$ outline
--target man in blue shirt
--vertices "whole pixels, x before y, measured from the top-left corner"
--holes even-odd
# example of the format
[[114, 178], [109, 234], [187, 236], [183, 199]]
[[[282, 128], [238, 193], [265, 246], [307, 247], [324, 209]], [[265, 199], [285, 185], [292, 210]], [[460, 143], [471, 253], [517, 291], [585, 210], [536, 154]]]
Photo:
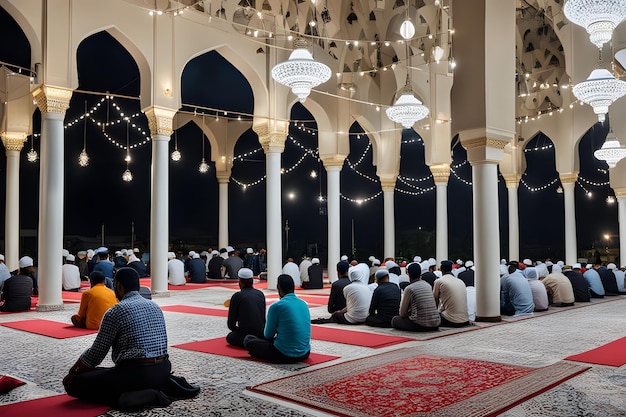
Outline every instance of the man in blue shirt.
[[311, 333], [309, 308], [306, 303], [294, 294], [294, 282], [291, 276], [283, 274], [278, 277], [277, 287], [280, 300], [269, 307], [264, 332], [264, 339], [250, 334], [244, 338], [244, 346], [249, 352], [251, 356], [277, 363], [295, 363], [300, 362], [308, 358], [310, 353], [310, 339]]
[[518, 263], [515, 261], [510, 261], [508, 270], [510, 275], [501, 277], [501, 315], [519, 315], [532, 314], [535, 307], [533, 300], [532, 291], [530, 286], [527, 280], [518, 269]]
[[[158, 305], [142, 297], [139, 293], [139, 276], [133, 268], [124, 267], [119, 269], [115, 277], [115, 293], [120, 302], [106, 312], [93, 345], [83, 353], [63, 380], [64, 387], [69, 395], [87, 401], [107, 404], [120, 409], [129, 411], [140, 409], [145, 406], [168, 406], [172, 401], [160, 390], [167, 389], [170, 382], [171, 363], [168, 358], [166, 327], [163, 314]], [[98, 367], [107, 354], [112, 349], [111, 358], [115, 365], [111, 368]]]
[[588, 265], [587, 269], [584, 273], [583, 276], [589, 285], [591, 297], [594, 298], [603, 298], [605, 295], [605, 289], [599, 274], [597, 270], [590, 265]]

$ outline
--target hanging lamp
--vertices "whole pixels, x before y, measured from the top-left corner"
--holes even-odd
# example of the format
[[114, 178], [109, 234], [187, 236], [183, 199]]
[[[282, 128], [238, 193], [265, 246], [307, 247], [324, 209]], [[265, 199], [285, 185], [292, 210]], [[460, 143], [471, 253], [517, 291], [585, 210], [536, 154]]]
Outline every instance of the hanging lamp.
[[[207, 173], [209, 170], [209, 166], [207, 162], [205, 160], [205, 144], [203, 128], [201, 128], [202, 153], [202, 158], [201, 162], [199, 166], [199, 172], [203, 174]], [[203, 113], [202, 120], [202, 124], [204, 127], [204, 115]]]
[[122, 177], [123, 181], [127, 182], [131, 182], [133, 180], [133, 176], [131, 171], [129, 169], [129, 163], [131, 160], [130, 154], [129, 139], [129, 121], [127, 117], [127, 132], [126, 149], [127, 153], [125, 158], [126, 164], [126, 170], [123, 172]]
[[602, 48], [603, 44], [611, 40], [612, 34], [614, 30], [626, 17], [626, 2], [623, 0], [568, 0], [563, 7], [564, 14], [571, 22], [583, 27], [587, 30], [591, 42], [599, 48]]
[[577, 99], [591, 106], [597, 115], [600, 122], [604, 122], [606, 113], [608, 113], [609, 106], [614, 102], [626, 94], [626, 82], [615, 78], [606, 68], [599, 68], [593, 70], [587, 79], [573, 87], [572, 92]]
[[610, 130], [602, 147], [594, 152], [594, 157], [600, 160], [604, 160], [608, 164], [609, 168], [614, 168], [618, 162], [622, 159], [626, 157], [626, 148], [620, 144], [615, 134]]
[[174, 132], [175, 142], [175, 149], [171, 154], [171, 159], [176, 162], [177, 161], [179, 161], [182, 157], [182, 155], [178, 149], [177, 142], [177, 130], [178, 130], [177, 128]]
[[80, 154], [79, 155], [78, 160], [79, 166], [83, 167], [87, 167], [89, 164], [89, 157], [86, 151], [86, 132], [87, 110], [87, 102], [85, 99], [85, 109], [83, 117], [84, 121], [83, 132], [84, 139], [83, 148]]
[[331, 75], [331, 71], [329, 67], [322, 63], [315, 61], [308, 49], [308, 43], [303, 37], [297, 37], [294, 41], [294, 49], [287, 61], [280, 63], [273, 67], [272, 72], [272, 78], [277, 82], [291, 88], [292, 92], [299, 98], [300, 102], [304, 102], [311, 92], [311, 89], [329, 80]]

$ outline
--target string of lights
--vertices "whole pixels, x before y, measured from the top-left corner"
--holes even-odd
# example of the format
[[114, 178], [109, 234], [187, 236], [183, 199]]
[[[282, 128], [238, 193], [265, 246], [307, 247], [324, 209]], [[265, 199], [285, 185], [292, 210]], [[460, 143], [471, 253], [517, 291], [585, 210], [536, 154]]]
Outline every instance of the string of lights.
[[520, 180], [521, 184], [525, 186], [529, 191], [534, 192], [538, 192], [546, 189], [549, 188], [558, 183], [559, 179], [558, 177], [545, 184], [541, 186], [531, 186], [525, 181], [523, 177]]
[[353, 164], [348, 160], [347, 159], [349, 166], [354, 167], [358, 167], [364, 160], [368, 153], [371, 148], [371, 142], [368, 141], [368, 143], [365, 149], [362, 154], [357, 161]]
[[524, 148], [524, 151], [525, 153], [530, 152], [540, 151], [549, 149], [553, 148], [553, 145], [551, 144], [547, 144], [547, 145], [532, 147], [534, 148]]
[[401, 189], [397, 187], [396, 186], [395, 191], [405, 194], [413, 196], [419, 196], [436, 189], [436, 186], [433, 186], [426, 188], [419, 190], [421, 191], [413, 192]]
[[469, 186], [472, 186], [472, 182], [470, 181], [468, 181], [458, 175], [455, 170], [451, 167], [450, 171], [454, 176], [456, 178], [463, 183]]
[[596, 182], [588, 180], [583, 177], [579, 175], [577, 181], [581, 181], [589, 185], [591, 185], [597, 187], [604, 187], [609, 185], [610, 184], [609, 181], [601, 182]]
[[371, 201], [379, 197], [383, 192], [381, 191], [383, 190], [379, 191], [375, 194], [369, 197], [356, 199], [345, 196], [343, 193], [340, 193], [340, 197], [345, 200], [360, 205], [367, 202]]
[[430, 180], [433, 178], [432, 174], [429, 174], [428, 176], [420, 178], [415, 178], [398, 175], [398, 179], [404, 182], [408, 181], [409, 182], [422, 182]]
[[360, 176], [372, 182], [377, 183], [380, 181], [376, 178], [371, 177], [366, 174], [361, 172], [357, 170], [355, 165], [354, 165], [347, 159], [346, 158], [346, 163], [348, 166], [350, 168], [356, 173]]

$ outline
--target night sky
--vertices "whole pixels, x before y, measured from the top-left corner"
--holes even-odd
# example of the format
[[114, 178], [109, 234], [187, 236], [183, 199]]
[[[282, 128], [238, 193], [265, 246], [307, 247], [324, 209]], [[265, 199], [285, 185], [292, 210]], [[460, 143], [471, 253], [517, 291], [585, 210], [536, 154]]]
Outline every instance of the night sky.
[[[135, 246], [148, 251], [149, 238], [150, 176], [151, 142], [131, 149], [133, 181], [127, 184], [120, 179], [125, 168], [125, 151], [106, 139], [100, 127], [87, 121], [87, 151], [91, 159], [88, 167], [80, 168], [76, 160], [83, 146], [83, 125], [81, 121], [66, 128], [65, 155], [65, 246], [73, 251], [99, 246], [102, 224], [105, 230], [105, 243], [112, 247], [130, 244], [131, 224], [135, 227]], [[300, 258], [305, 253], [326, 259], [327, 219], [325, 212], [326, 179], [322, 163], [317, 158], [317, 126], [311, 114], [299, 103], [291, 109], [291, 119], [307, 121], [299, 128], [292, 124], [282, 160], [284, 170], [296, 167], [283, 175], [283, 254]], [[187, 124], [177, 131], [170, 142], [170, 151], [174, 151], [175, 139], [182, 154], [182, 161], [170, 162], [170, 241], [174, 249], [204, 249], [217, 244], [218, 218], [218, 186], [213, 163], [207, 175], [198, 172], [204, 140], [206, 161], [210, 161], [211, 151], [209, 143], [195, 124]], [[341, 254], [354, 254], [362, 261], [372, 254], [381, 257], [383, 248], [383, 194], [359, 205], [346, 199], [365, 199], [382, 191], [376, 177], [368, 137], [356, 122], [350, 129], [350, 153], [341, 173], [341, 201]], [[424, 161], [424, 146], [417, 132], [405, 129], [402, 138], [400, 174], [406, 181], [398, 181], [395, 197], [396, 219], [396, 252], [400, 257], [433, 256], [435, 248], [435, 199], [434, 182]], [[596, 124], [582, 139], [579, 146], [581, 184], [594, 195], [590, 198], [579, 184], [576, 188], [577, 232], [579, 250], [604, 246], [603, 234], [613, 235], [617, 247], [617, 204], [609, 205], [604, 201], [609, 193], [607, 165], [592, 156], [594, 150], [600, 148], [606, 136], [607, 125]], [[254, 112], [252, 91], [244, 77], [215, 51], [196, 58], [189, 63], [182, 76], [182, 110], [193, 111], [194, 105], [250, 114]], [[98, 33], [82, 42], [77, 53], [79, 90], [134, 96], [139, 95], [139, 72], [131, 56], [107, 33]], [[543, 190], [532, 192], [521, 183], [519, 189], [521, 256], [535, 258], [564, 258], [563, 194], [557, 194], [558, 181]], [[467, 259], [472, 256], [472, 207], [471, 166], [467, 163], [465, 150], [452, 138], [451, 143], [453, 159], [448, 189], [448, 203], [450, 257]], [[229, 185], [230, 240], [235, 247], [264, 247], [266, 228], [265, 181], [245, 189], [232, 179]], [[527, 149], [542, 148], [525, 153], [528, 167], [523, 179], [530, 187], [542, 187], [557, 177], [551, 140], [541, 134], [524, 142]], [[22, 153], [20, 177], [21, 229], [37, 231], [39, 164], [26, 162], [26, 152], [32, 147], [30, 137]], [[248, 129], [236, 143], [235, 156], [253, 152], [243, 160], [235, 159], [231, 177], [247, 185], [258, 180], [265, 174], [265, 160], [255, 133]], [[0, 44], [0, 60], [26, 67], [30, 66], [29, 45], [18, 26], [0, 9], [0, 33], [13, 41]], [[113, 102], [127, 115], [138, 114], [130, 121], [149, 134], [147, 123], [137, 100], [116, 98], [102, 103], [93, 116], [96, 121], [118, 121], [121, 117]], [[66, 125], [84, 113], [85, 100], [90, 109], [103, 99], [101, 95], [74, 93], [65, 121]], [[508, 252], [508, 205], [505, 184], [500, 175], [499, 190], [502, 257]], [[126, 123], [122, 122], [106, 128], [108, 136], [122, 145], [126, 145]], [[3, 149], [0, 153], [0, 196], [5, 192], [6, 157]], [[24, 238], [21, 246], [24, 253], [36, 254], [36, 238]], [[131, 127], [127, 142], [132, 146], [142, 143], [144, 135]], [[40, 113], [36, 111], [33, 118], [34, 133], [40, 133]], [[34, 148], [39, 151], [41, 138], [35, 137]], [[5, 206], [0, 204], [0, 217], [4, 219]], [[284, 227], [289, 221], [288, 246]], [[0, 226], [0, 238], [4, 237], [4, 228]]]

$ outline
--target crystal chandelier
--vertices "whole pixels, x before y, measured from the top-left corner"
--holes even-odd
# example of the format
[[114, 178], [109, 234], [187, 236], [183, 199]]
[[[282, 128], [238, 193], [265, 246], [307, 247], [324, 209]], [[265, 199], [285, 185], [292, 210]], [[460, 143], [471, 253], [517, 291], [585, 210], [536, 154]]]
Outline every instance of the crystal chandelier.
[[423, 119], [429, 115], [429, 109], [425, 106], [414, 95], [410, 84], [409, 77], [407, 74], [407, 81], [402, 93], [393, 106], [386, 109], [387, 117], [394, 122], [402, 124], [406, 128], [410, 128], [418, 121]]
[[175, 149], [171, 154], [171, 159], [176, 162], [177, 161], [179, 161], [182, 157], [182, 155], [178, 149], [177, 142], [177, 128], [174, 132], [175, 144]]
[[82, 150], [80, 154], [79, 155], [78, 160], [79, 166], [83, 167], [87, 167], [89, 163], [89, 157], [86, 151], [86, 132], [87, 110], [87, 102], [85, 99], [85, 111], [83, 115], [83, 121], [84, 121], [83, 125], [84, 145]]
[[566, 17], [572, 22], [585, 28], [589, 34], [590, 41], [599, 48], [605, 43], [611, 40], [613, 30], [626, 18], [626, 3], [622, 0], [568, 0], [564, 5], [563, 9]]
[[125, 159], [126, 165], [126, 169], [123, 173], [122, 176], [122, 180], [126, 182], [130, 182], [133, 180], [133, 176], [130, 170], [129, 169], [129, 164], [131, 160], [130, 154], [129, 139], [129, 120], [128, 118], [126, 119], [127, 123], [127, 140], [126, 149], [127, 153]]
[[199, 172], [203, 174], [207, 173], [209, 170], [209, 165], [206, 163], [205, 158], [202, 158], [201, 162], [199, 166]]
[[291, 88], [292, 92], [299, 98], [300, 102], [304, 102], [310, 93], [311, 89], [329, 80], [331, 73], [330, 68], [324, 64], [315, 61], [312, 55], [308, 50], [308, 43], [304, 38], [299, 37], [294, 40], [294, 49], [287, 61], [280, 63], [273, 67], [272, 72], [272, 76], [275, 81]]
[[588, 78], [584, 81], [574, 86], [572, 91], [577, 99], [591, 106], [597, 115], [600, 122], [604, 122], [609, 107], [612, 103], [626, 94], [626, 82], [617, 79], [607, 70], [603, 68], [599, 68], [592, 71]]
[[613, 131], [611, 130], [607, 135], [606, 139], [602, 147], [594, 152], [594, 156], [600, 160], [604, 160], [608, 164], [609, 168], [614, 168], [618, 162], [626, 156], [626, 149], [621, 145]]
[[32, 148], [31, 146], [31, 150], [27, 153], [27, 158], [28, 162], [35, 163], [38, 159], [39, 157], [37, 151]]

